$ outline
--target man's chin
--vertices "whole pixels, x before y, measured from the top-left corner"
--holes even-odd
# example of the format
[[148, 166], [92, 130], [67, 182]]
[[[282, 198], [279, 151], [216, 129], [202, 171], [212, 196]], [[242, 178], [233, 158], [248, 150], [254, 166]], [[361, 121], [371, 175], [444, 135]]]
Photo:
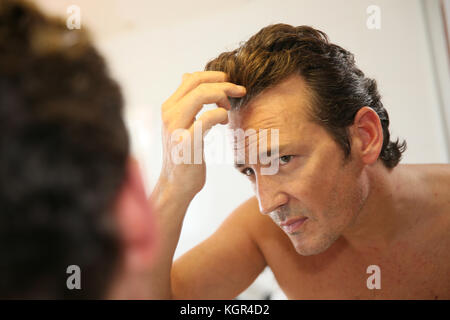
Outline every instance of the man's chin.
[[297, 237], [293, 236], [290, 236], [292, 242], [297, 253], [303, 256], [306, 256], [317, 255], [326, 251], [335, 241], [308, 241], [308, 239], [302, 239], [300, 242]]

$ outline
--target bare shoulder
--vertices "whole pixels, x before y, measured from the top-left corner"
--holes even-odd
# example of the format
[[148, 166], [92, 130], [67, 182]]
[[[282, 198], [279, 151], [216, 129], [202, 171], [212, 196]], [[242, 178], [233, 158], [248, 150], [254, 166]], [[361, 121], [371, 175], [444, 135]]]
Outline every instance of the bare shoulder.
[[430, 224], [426, 224], [421, 237], [429, 240], [427, 250], [431, 254], [430, 259], [439, 269], [434, 272], [441, 275], [441, 279], [445, 280], [448, 288], [449, 281], [448, 274], [448, 262], [450, 258], [450, 226], [450, 164], [432, 164], [430, 165], [417, 165], [418, 173], [421, 181], [425, 187], [428, 206], [425, 212], [429, 217], [433, 217]]
[[407, 165], [402, 165], [403, 169], [407, 172], [418, 177], [418, 180], [424, 188], [424, 190], [427, 194], [429, 203], [437, 203], [441, 209], [450, 209], [450, 164], [409, 164]]
[[408, 165], [408, 166], [416, 168], [422, 173], [426, 176], [428, 176], [431, 178], [440, 180], [445, 181], [450, 184], [450, 164], [418, 164], [414, 165]]
[[428, 215], [436, 217], [435, 222], [436, 228], [446, 234], [450, 231], [450, 164], [423, 164], [419, 165], [406, 165], [408, 170], [413, 170], [417, 175], [425, 193], [425, 200]]
[[450, 185], [450, 164], [418, 164], [412, 165], [404, 165], [407, 167], [413, 168], [419, 171], [423, 176], [424, 177], [430, 179], [434, 181], [445, 182]]
[[438, 209], [446, 214], [449, 219], [450, 217], [450, 164], [431, 164], [427, 165], [420, 165], [419, 173], [424, 184], [429, 187], [430, 202], [434, 202], [437, 206], [436, 209]]
[[252, 201], [246, 201], [233, 211], [213, 234], [180, 257], [173, 264], [171, 275], [172, 286], [174, 295], [177, 299], [231, 299], [235, 297], [252, 283], [267, 265], [265, 258], [253, 236], [254, 225], [257, 224], [257, 213]]

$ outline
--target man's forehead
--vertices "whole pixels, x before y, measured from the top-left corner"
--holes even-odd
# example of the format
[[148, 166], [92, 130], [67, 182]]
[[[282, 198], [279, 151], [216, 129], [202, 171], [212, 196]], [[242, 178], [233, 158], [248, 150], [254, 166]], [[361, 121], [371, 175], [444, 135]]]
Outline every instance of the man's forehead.
[[230, 113], [230, 128], [234, 130], [240, 128], [244, 130], [251, 129], [259, 130], [260, 129], [280, 129], [280, 131], [284, 128], [288, 130], [292, 127], [298, 127], [309, 121], [310, 105], [310, 95], [303, 82], [300, 77], [296, 76], [288, 79], [273, 88], [267, 89], [253, 99], [246, 105], [242, 108], [238, 110], [232, 110]]
[[[235, 125], [235, 126], [230, 125], [233, 133], [233, 147], [236, 152], [239, 149], [244, 149], [251, 147], [261, 148], [261, 145], [265, 145], [269, 148], [301, 142], [299, 140], [304, 136], [304, 132], [309, 126], [309, 122], [306, 122], [299, 118], [299, 116], [294, 114], [289, 119], [289, 115], [280, 113], [271, 112], [263, 112], [256, 114], [253, 119], [239, 122], [240, 126]], [[230, 124], [236, 124], [237, 122], [230, 121]]]
[[278, 85], [264, 91], [253, 99], [241, 109], [231, 111], [229, 117], [229, 126], [233, 133], [233, 147], [236, 156], [240, 156], [244, 157], [249, 151], [248, 149], [263, 151], [263, 149], [270, 149], [293, 146], [303, 143], [306, 135], [311, 135], [314, 131], [310, 116], [310, 102], [309, 91], [305, 89], [303, 81], [300, 77], [294, 76], [286, 80]]
[[263, 129], [258, 131], [254, 130], [240, 131], [237, 130], [233, 131], [233, 149], [235, 158], [246, 159], [250, 154], [258, 157], [262, 154], [269, 156], [276, 156], [281, 152], [289, 150], [293, 151], [293, 149], [305, 144], [307, 141], [300, 137], [304, 137], [301, 133], [298, 135], [290, 135], [284, 134], [280, 135], [278, 130], [274, 129], [268, 130]]

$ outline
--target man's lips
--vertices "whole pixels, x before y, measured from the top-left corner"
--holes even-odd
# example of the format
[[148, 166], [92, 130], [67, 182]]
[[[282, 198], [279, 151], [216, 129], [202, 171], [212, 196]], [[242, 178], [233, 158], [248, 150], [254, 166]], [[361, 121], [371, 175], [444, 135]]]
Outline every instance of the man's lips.
[[287, 233], [292, 233], [298, 230], [300, 227], [307, 219], [308, 218], [305, 217], [301, 218], [293, 218], [280, 223], [280, 227]]

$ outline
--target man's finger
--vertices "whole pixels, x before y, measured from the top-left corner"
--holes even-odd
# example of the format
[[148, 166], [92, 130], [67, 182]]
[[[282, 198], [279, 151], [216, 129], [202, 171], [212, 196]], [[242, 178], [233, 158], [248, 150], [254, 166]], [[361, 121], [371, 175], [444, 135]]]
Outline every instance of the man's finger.
[[231, 107], [228, 97], [241, 97], [245, 95], [246, 91], [244, 87], [235, 85], [231, 83], [223, 82], [225, 83], [205, 83], [193, 90], [182, 99], [176, 106], [177, 110], [174, 109], [170, 110], [180, 115], [178, 126], [182, 127], [186, 127], [190, 126], [192, 121], [205, 104], [210, 104], [214, 103], [223, 108], [229, 110]]
[[203, 71], [201, 72], [187, 73], [182, 76], [182, 83], [171, 97], [167, 101], [173, 104], [180, 100], [182, 98], [188, 93], [198, 86], [203, 83], [212, 83], [223, 82], [227, 81], [228, 76], [224, 72], [216, 71]]
[[217, 124], [222, 123], [228, 120], [228, 113], [226, 109], [222, 108], [216, 108], [216, 109], [205, 111], [194, 123], [190, 129], [193, 133], [193, 129], [196, 123], [201, 122], [202, 124], [202, 128], [203, 134], [212, 127]]

